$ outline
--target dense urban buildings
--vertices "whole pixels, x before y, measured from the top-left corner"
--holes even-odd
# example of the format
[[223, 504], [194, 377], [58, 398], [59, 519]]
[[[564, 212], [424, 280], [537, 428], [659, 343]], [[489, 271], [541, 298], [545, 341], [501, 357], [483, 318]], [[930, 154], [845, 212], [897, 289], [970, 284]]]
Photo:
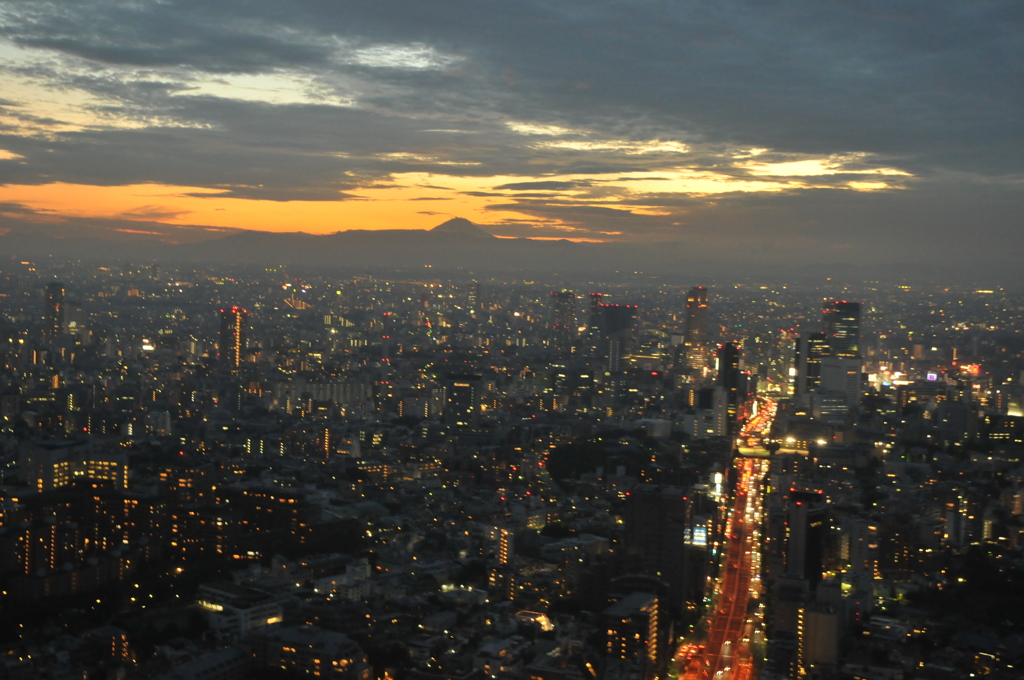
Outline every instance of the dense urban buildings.
[[668, 281], [640, 275], [595, 281], [501, 279], [476, 272], [425, 279], [422, 272], [346, 274], [285, 268], [202, 270], [111, 261], [99, 264], [4, 261], [0, 271], [0, 678], [247, 678], [324, 677], [402, 680], [740, 678], [1013, 678], [1024, 664], [1024, 350], [1021, 291], [889, 284]]

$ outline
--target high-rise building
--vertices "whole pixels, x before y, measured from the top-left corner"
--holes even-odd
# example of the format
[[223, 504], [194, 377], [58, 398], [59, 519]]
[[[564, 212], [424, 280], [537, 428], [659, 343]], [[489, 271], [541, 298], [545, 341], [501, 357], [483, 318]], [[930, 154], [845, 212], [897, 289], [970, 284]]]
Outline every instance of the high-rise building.
[[[695, 514], [700, 514], [713, 507], [706, 497], [693, 494], [680, 487], [640, 484], [633, 488], [626, 502], [625, 515], [625, 545], [627, 558], [634, 561], [636, 572], [663, 579], [669, 586], [668, 599], [662, 602], [663, 609], [671, 616], [702, 606], [703, 591], [706, 584], [707, 548], [708, 539], [705, 533], [703, 546], [692, 538], [696, 533]], [[691, 537], [689, 542], [682, 539], [687, 536]]]
[[245, 349], [245, 341], [246, 323], [248, 314], [246, 310], [236, 306], [220, 309], [221, 326], [218, 341], [218, 355], [223, 365], [232, 370], [236, 370], [241, 366]]
[[628, 355], [633, 351], [637, 338], [638, 307], [634, 305], [602, 304], [598, 307], [600, 321], [599, 325], [604, 339], [605, 355], [609, 372], [615, 372], [622, 370], [622, 358]]
[[824, 333], [831, 349], [832, 356], [847, 358], [857, 358], [861, 357], [860, 344], [860, 329], [861, 303], [842, 300], [833, 302], [827, 309], [823, 310], [824, 316]]
[[588, 295], [589, 299], [589, 307], [590, 311], [589, 318], [589, 326], [596, 326], [599, 322], [599, 309], [602, 305], [603, 297], [603, 293], [591, 293]]
[[46, 285], [46, 308], [44, 334], [51, 337], [55, 337], [63, 334], [64, 328], [65, 296], [65, 287], [63, 283], [59, 282], [54, 282]]
[[794, 394], [798, 397], [816, 392], [821, 382], [821, 364], [822, 358], [829, 355], [829, 348], [825, 333], [801, 332], [797, 338], [795, 354], [795, 376]]
[[861, 392], [860, 380], [861, 376], [861, 364], [859, 359], [834, 356], [821, 358], [819, 391], [824, 395], [831, 395], [841, 399], [847, 408], [855, 406], [859, 403]]
[[686, 364], [689, 368], [700, 369], [707, 365], [708, 305], [707, 289], [703, 286], [696, 286], [689, 291], [687, 295], [684, 347]]
[[569, 352], [576, 337], [576, 294], [569, 290], [563, 290], [559, 292], [551, 291], [552, 315], [551, 328], [553, 332], [553, 340], [555, 348], [561, 352]]
[[740, 406], [747, 398], [747, 376], [743, 373], [742, 352], [739, 346], [732, 342], [727, 342], [719, 346], [717, 354], [718, 372], [717, 383], [726, 390], [727, 405], [730, 424], [734, 423]]
[[806, 579], [812, 591], [822, 579], [824, 559], [825, 541], [828, 530], [828, 507], [823, 493], [819, 491], [804, 491], [792, 489], [789, 495], [786, 531], [786, 575], [792, 577]]
[[513, 561], [514, 555], [514, 533], [511, 528], [501, 527], [497, 530], [498, 546], [498, 553], [499, 563], [503, 565], [508, 565]]
[[468, 307], [472, 310], [482, 309], [483, 303], [481, 284], [477, 280], [473, 280], [469, 285], [467, 291], [467, 299]]

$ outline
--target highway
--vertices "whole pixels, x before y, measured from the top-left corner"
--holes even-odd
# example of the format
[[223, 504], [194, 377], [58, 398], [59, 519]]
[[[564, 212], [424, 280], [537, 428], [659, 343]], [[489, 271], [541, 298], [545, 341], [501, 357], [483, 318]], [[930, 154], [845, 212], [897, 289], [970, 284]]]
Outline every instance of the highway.
[[[712, 596], [712, 611], [703, 645], [690, 640], [679, 648], [675, 659], [684, 680], [749, 680], [755, 671], [751, 647], [758, 621], [750, 601], [758, 597], [760, 565], [760, 536], [763, 519], [761, 497], [769, 463], [764, 458], [737, 457], [734, 463], [738, 476], [735, 493], [726, 521], [723, 558]], [[741, 435], [744, 439], [765, 436], [775, 415], [775, 403], [765, 399], [745, 425]]]

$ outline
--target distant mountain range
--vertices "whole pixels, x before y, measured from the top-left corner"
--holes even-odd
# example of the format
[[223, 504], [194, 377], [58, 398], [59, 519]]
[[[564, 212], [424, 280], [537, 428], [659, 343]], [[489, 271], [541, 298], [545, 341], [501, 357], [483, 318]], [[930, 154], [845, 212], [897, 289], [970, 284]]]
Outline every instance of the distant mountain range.
[[1020, 279], [1015, 266], [968, 267], [941, 263], [885, 264], [864, 267], [843, 263], [796, 264], [712, 261], [699, 257], [683, 242], [635, 243], [582, 243], [560, 240], [509, 239], [496, 237], [465, 218], [453, 218], [429, 230], [352, 230], [323, 235], [294, 232], [243, 231], [195, 243], [169, 244], [156, 235], [135, 235], [117, 240], [98, 235], [80, 236], [57, 235], [44, 231], [13, 230], [0, 237], [0, 256], [36, 261], [50, 258], [99, 262], [127, 261], [198, 265], [251, 266], [287, 265], [331, 270], [344, 274], [412, 270], [437, 275], [460, 272], [488, 277], [514, 273], [530, 276], [569, 277], [609, 280], [636, 272], [694, 282], [697, 277], [719, 277], [734, 280], [755, 276], [781, 280], [839, 278], [846, 280], [935, 281], [946, 283], [1003, 283], [1020, 287]]
[[323, 235], [294, 232], [243, 231], [196, 243], [170, 244], [155, 236], [137, 236], [116, 240], [99, 236], [56, 236], [43, 231], [12, 231], [0, 237], [0, 254], [34, 261], [51, 257], [63, 259], [150, 261], [207, 265], [266, 265], [281, 264], [336, 268], [346, 270], [421, 268], [443, 270], [470, 269], [478, 271], [506, 271], [524, 269], [539, 271], [576, 271], [596, 265], [588, 256], [600, 254], [603, 263], [623, 247], [613, 244], [584, 244], [562, 241], [498, 238], [465, 218], [453, 218], [429, 230], [352, 230]]

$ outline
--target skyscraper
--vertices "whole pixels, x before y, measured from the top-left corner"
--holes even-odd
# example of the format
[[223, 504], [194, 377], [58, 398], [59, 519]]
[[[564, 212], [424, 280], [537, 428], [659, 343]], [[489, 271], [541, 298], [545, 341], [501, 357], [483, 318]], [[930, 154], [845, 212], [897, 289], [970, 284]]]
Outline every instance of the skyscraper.
[[694, 510], [703, 500], [680, 487], [641, 484], [633, 488], [627, 500], [624, 514], [626, 556], [634, 563], [636, 571], [663, 579], [669, 586], [668, 599], [662, 603], [666, 611], [678, 616], [689, 607], [700, 605], [706, 583], [707, 545], [698, 545], [691, 539], [688, 543], [682, 539], [689, 533], [692, 538], [694, 529]]
[[685, 342], [692, 345], [704, 345], [707, 341], [707, 320], [708, 300], [706, 286], [696, 286], [687, 293], [686, 315]]
[[473, 280], [469, 285], [467, 291], [467, 300], [468, 306], [472, 311], [483, 307], [482, 303], [481, 286], [477, 280]]
[[571, 351], [571, 346], [576, 337], [576, 296], [571, 290], [563, 290], [559, 292], [551, 292], [553, 342], [556, 349], [566, 353]]
[[824, 556], [825, 540], [828, 530], [827, 519], [828, 507], [823, 493], [816, 491], [803, 491], [792, 489], [789, 496], [786, 531], [786, 575], [793, 577], [806, 579], [812, 591], [822, 579]]
[[599, 325], [602, 331], [608, 370], [614, 372], [622, 370], [622, 358], [632, 352], [637, 339], [638, 307], [634, 305], [602, 304], [598, 307], [600, 320]]
[[241, 365], [245, 347], [245, 334], [248, 311], [236, 306], [220, 310], [221, 323], [218, 341], [218, 355], [223, 365], [232, 370], [237, 370]]
[[797, 397], [812, 393], [817, 391], [821, 380], [821, 366], [822, 358], [829, 355], [829, 346], [825, 333], [801, 332], [796, 340], [795, 361], [795, 378], [794, 393]]
[[704, 368], [707, 364], [708, 304], [707, 289], [702, 286], [696, 286], [687, 293], [686, 316], [686, 322], [684, 340], [684, 347], [686, 364], [689, 368], [698, 369]]
[[726, 394], [729, 423], [730, 427], [735, 423], [739, 407], [747, 398], [747, 377], [742, 370], [742, 351], [734, 342], [727, 342], [718, 347], [718, 370], [717, 383], [726, 390]]
[[596, 327], [599, 323], [599, 309], [602, 305], [603, 297], [603, 293], [589, 293], [590, 306], [589, 325], [592, 327]]
[[46, 285], [46, 309], [44, 330], [44, 334], [50, 337], [56, 337], [63, 334], [64, 326], [65, 296], [65, 287], [63, 283], [59, 282], [54, 282]]
[[847, 358], [857, 358], [861, 357], [860, 346], [860, 327], [861, 303], [836, 300], [824, 311], [824, 333], [831, 349], [832, 356]]

